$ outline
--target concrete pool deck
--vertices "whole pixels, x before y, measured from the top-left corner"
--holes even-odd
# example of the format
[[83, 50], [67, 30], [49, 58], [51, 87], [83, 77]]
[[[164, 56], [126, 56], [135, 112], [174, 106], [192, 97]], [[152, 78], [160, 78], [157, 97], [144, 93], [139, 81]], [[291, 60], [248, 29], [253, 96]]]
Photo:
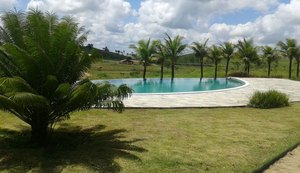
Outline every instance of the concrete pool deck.
[[246, 106], [250, 98], [255, 91], [265, 91], [273, 89], [287, 94], [292, 102], [300, 101], [300, 82], [286, 79], [264, 78], [238, 78], [248, 83], [247, 86], [235, 89], [216, 91], [209, 92], [205, 92], [170, 94], [134, 94], [129, 98], [124, 101], [125, 106], [131, 108], [176, 108], [209, 107], [225, 107]]

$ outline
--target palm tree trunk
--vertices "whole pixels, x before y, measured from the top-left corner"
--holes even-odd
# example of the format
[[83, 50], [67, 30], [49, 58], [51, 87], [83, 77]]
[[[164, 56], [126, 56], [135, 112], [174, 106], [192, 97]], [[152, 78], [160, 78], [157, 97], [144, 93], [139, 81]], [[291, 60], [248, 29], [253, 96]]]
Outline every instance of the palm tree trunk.
[[40, 123], [35, 123], [31, 125], [31, 142], [32, 142], [38, 145], [43, 145], [47, 144], [48, 137], [49, 127], [47, 122], [38, 122]]
[[248, 63], [247, 68], [247, 73], [249, 76], [250, 72], [250, 63]]
[[292, 75], [291, 77], [292, 73], [292, 57], [290, 57], [289, 60], [289, 79], [291, 79]]
[[160, 74], [161, 72], [160, 80], [163, 80], [164, 66], [164, 61], [162, 61], [161, 63], [161, 67]]
[[201, 74], [200, 79], [204, 78], [203, 77], [203, 59], [201, 59], [200, 62], [200, 66]]
[[229, 66], [230, 58], [227, 58], [226, 66], [225, 75], [226, 79], [228, 75], [228, 70]]
[[299, 78], [299, 69], [300, 61], [297, 61], [297, 78]]
[[176, 62], [172, 61], [172, 65], [171, 69], [172, 67], [171, 76], [171, 80], [173, 80], [175, 75], [175, 71], [174, 73], [175, 69], [175, 63]]
[[217, 78], [218, 65], [219, 64], [215, 63], [215, 73], [214, 80], [218, 79]]
[[270, 61], [269, 63], [268, 61], [268, 77], [270, 77], [271, 65]]
[[143, 75], [143, 80], [146, 80], [146, 63], [144, 63], [143, 66], [144, 66]]

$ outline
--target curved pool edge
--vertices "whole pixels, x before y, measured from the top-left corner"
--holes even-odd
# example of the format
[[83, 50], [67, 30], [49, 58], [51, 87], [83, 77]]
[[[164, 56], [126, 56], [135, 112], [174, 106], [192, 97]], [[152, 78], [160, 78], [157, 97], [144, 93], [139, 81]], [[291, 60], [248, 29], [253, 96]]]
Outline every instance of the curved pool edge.
[[150, 109], [168, 109], [191, 108], [222, 108], [239, 107], [243, 107], [247, 106], [250, 97], [257, 91], [265, 91], [273, 89], [287, 94], [290, 98], [290, 102], [300, 102], [300, 94], [299, 90], [300, 86], [300, 81], [294, 81], [286, 79], [270, 78], [235, 78], [245, 82], [245, 85], [231, 89], [226, 91], [222, 90], [223, 91], [218, 90], [214, 92], [201, 92], [186, 94], [180, 94], [156, 95], [158, 94], [153, 95], [145, 94], [134, 95], [122, 101], [126, 108], [141, 109], [145, 108]]
[[223, 89], [212, 90], [202, 91], [198, 91], [182, 92], [173, 92], [157, 93], [132, 93], [132, 95], [138, 95], [136, 96], [143, 95], [177, 95], [190, 94], [205, 93], [216, 92], [229, 91], [231, 90], [243, 88], [249, 85], [250, 84], [246, 81], [241, 79], [242, 78], [232, 77], [228, 77], [228, 79], [232, 79], [240, 81], [244, 83], [242, 86], [235, 87]]

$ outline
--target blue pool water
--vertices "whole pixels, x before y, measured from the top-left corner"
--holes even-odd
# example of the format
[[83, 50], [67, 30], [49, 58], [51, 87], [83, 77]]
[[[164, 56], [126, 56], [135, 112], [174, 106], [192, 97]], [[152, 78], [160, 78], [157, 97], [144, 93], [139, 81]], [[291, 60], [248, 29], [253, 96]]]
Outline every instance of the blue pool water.
[[[140, 79], [121, 79], [107, 80], [112, 84], [118, 86], [122, 84], [126, 84], [134, 90], [134, 93], [163, 93], [186, 92], [192, 92], [205, 91], [225, 89], [233, 88], [243, 86], [245, 83], [242, 81], [237, 79], [233, 79], [219, 78], [216, 80], [209, 78], [205, 78], [201, 80], [201, 82], [199, 78], [176, 78], [172, 81], [171, 79], [165, 79], [161, 80], [157, 78], [150, 78], [146, 80]], [[103, 80], [94, 80], [95, 83], [103, 82]]]

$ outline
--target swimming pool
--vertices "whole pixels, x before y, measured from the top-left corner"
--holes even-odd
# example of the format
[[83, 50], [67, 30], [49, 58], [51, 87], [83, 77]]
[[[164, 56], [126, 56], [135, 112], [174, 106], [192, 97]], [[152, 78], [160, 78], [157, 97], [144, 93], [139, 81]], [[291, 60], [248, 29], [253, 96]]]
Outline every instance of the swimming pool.
[[[176, 78], [173, 80], [169, 79], [165, 79], [161, 80], [157, 78], [150, 78], [145, 80], [138, 78], [132, 79], [118, 79], [106, 80], [109, 82], [114, 85], [118, 86], [122, 84], [126, 84], [134, 90], [134, 93], [147, 94], [156, 94], [179, 93], [188, 93], [195, 92], [212, 91], [221, 90], [240, 87], [246, 84], [244, 81], [234, 78], [219, 78], [215, 80], [211, 78], [204, 78], [201, 80], [198, 78]], [[99, 83], [105, 81], [105, 80], [95, 80], [92, 82]]]

